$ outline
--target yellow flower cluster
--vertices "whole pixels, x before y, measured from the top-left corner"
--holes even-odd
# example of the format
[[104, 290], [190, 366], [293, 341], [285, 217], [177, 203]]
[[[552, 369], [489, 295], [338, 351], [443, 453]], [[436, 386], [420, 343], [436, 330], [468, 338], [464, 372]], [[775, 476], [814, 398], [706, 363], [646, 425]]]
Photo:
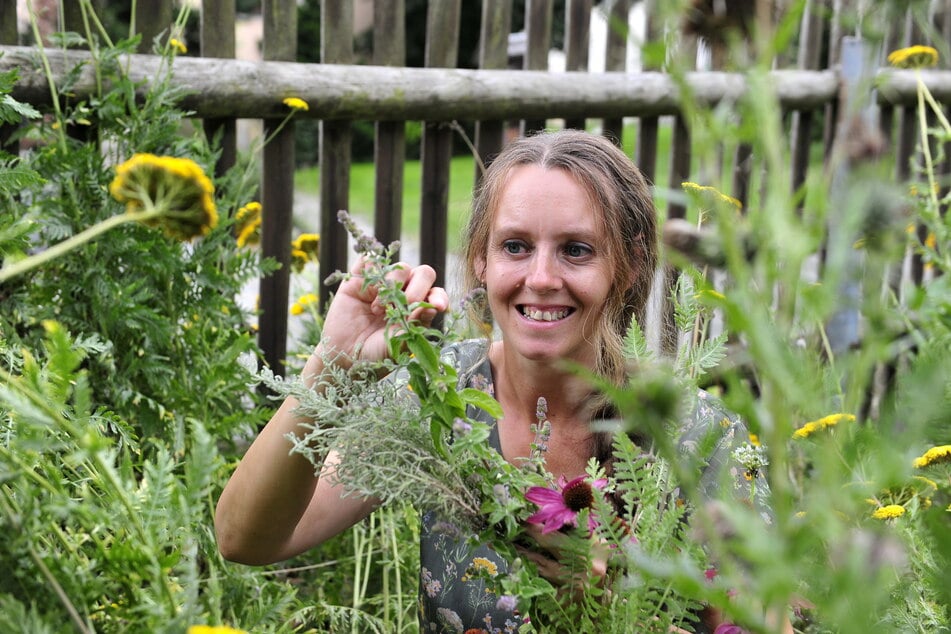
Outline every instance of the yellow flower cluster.
[[235, 218], [236, 222], [235, 228], [237, 235], [236, 242], [239, 247], [251, 246], [260, 243], [260, 231], [262, 219], [261, 213], [262, 209], [260, 202], [251, 201], [237, 211]]
[[295, 272], [301, 272], [308, 262], [318, 260], [319, 254], [320, 235], [316, 233], [304, 233], [292, 241], [291, 248], [292, 267]]
[[188, 628], [187, 634], [249, 634], [244, 630], [236, 629], [226, 626], [193, 625]]
[[793, 433], [793, 438], [798, 439], [805, 438], [820, 430], [835, 426], [842, 421], [851, 422], [855, 420], [855, 416], [851, 414], [841, 413], [834, 413], [817, 420], [808, 422]]
[[187, 54], [187, 47], [181, 40], [174, 38], [169, 38], [169, 44], [170, 48], [180, 54]]
[[681, 185], [684, 190], [689, 193], [704, 197], [709, 197], [714, 202], [722, 202], [732, 206], [738, 210], [742, 208], [742, 203], [737, 199], [721, 192], [717, 189], [711, 186], [703, 186], [693, 182], [685, 181]]
[[118, 202], [126, 204], [126, 213], [135, 214], [154, 211], [155, 215], [142, 220], [145, 225], [161, 228], [170, 238], [187, 241], [200, 235], [206, 235], [217, 225], [218, 217], [214, 201], [214, 187], [200, 166], [190, 159], [141, 153], [137, 153], [116, 168], [116, 175], [109, 188], [110, 193]]
[[309, 104], [305, 100], [295, 97], [288, 97], [283, 100], [283, 104], [296, 111], [296, 110], [309, 111]]
[[308, 293], [299, 297], [295, 303], [290, 308], [290, 313], [295, 316], [303, 314], [307, 307], [318, 302], [318, 296], [312, 293]]
[[951, 445], [943, 445], [933, 447], [928, 450], [921, 456], [915, 459], [913, 464], [915, 468], [922, 468], [944, 462], [951, 462]]
[[939, 57], [936, 49], [929, 46], [917, 45], [896, 50], [889, 54], [887, 58], [888, 63], [898, 68], [907, 69], [915, 69], [928, 67], [936, 65]]
[[872, 513], [872, 517], [875, 519], [885, 520], [898, 518], [905, 513], [905, 509], [903, 506], [895, 504], [890, 504], [877, 509]]

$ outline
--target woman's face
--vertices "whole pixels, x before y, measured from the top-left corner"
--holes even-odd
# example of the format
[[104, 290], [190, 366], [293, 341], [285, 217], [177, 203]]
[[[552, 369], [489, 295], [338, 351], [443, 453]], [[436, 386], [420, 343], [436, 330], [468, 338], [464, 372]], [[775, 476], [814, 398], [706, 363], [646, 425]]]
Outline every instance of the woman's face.
[[588, 194], [566, 171], [530, 165], [515, 168], [503, 190], [493, 219], [484, 261], [476, 262], [477, 270], [482, 270], [491, 311], [503, 337], [505, 351], [535, 361], [566, 359], [593, 366], [597, 356], [594, 337], [602, 308], [610, 290], [612, 271], [606, 248], [604, 231]]

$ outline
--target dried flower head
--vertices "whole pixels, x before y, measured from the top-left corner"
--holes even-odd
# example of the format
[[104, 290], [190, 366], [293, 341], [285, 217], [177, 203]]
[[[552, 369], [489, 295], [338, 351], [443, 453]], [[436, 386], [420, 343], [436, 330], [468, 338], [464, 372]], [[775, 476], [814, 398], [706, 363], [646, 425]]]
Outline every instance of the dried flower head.
[[939, 57], [936, 49], [929, 46], [916, 45], [896, 50], [889, 54], [887, 58], [888, 63], [898, 68], [907, 69], [917, 69], [929, 67], [936, 65]]
[[200, 235], [206, 235], [217, 225], [218, 217], [213, 197], [215, 188], [200, 166], [190, 159], [139, 153], [117, 167], [116, 175], [109, 188], [110, 193], [118, 202], [126, 204], [126, 213], [158, 212], [142, 221], [148, 226], [159, 226], [167, 236], [178, 240], [187, 241]]

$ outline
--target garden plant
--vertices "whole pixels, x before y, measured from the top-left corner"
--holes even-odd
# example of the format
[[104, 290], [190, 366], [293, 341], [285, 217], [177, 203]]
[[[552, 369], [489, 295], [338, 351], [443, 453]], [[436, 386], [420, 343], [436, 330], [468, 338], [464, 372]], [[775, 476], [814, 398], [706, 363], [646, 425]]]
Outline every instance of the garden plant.
[[[669, 245], [673, 315], [668, 353], [649, 345], [648, 324], [633, 324], [626, 344], [631, 379], [620, 388], [602, 386], [619, 415], [603, 425], [617, 432], [613, 472], [591, 463], [586, 480], [553, 483], [541, 467], [546, 435], [545, 402], [539, 401], [534, 460], [516, 469], [486, 446], [487, 427], [465, 415], [469, 404], [498, 415], [498, 403], [481, 391], [456, 389], [459, 377], [441, 356], [442, 346], [481, 333], [457, 306], [441, 331], [414, 324], [402, 290], [386, 284], [392, 252], [341, 215], [371, 265], [366, 282], [379, 284], [395, 331], [385, 367], [357, 367], [320, 396], [261, 367], [253, 309], [238, 301], [245, 286], [278, 266], [255, 250], [262, 213], [257, 196], [257, 147], [224, 174], [213, 176], [220, 148], [188, 119], [174, 81], [175, 59], [185, 48], [173, 37], [155, 43], [165, 63], [142, 101], [123, 71], [123, 56], [137, 49], [137, 37], [112, 42], [83, 1], [86, 32], [56, 35], [53, 45], [88, 47], [101, 91], [83, 100], [70, 97], [78, 67], [57, 83], [47, 66], [53, 109], [45, 114], [10, 97], [18, 73], [0, 74], [0, 123], [13, 124], [24, 151], [0, 156], [0, 515], [5, 535], [0, 551], [0, 630], [12, 632], [416, 632], [419, 509], [439, 508], [459, 528], [489, 542], [516, 562], [505, 576], [472, 561], [487, 590], [527, 615], [512, 631], [618, 632], [687, 630], [703, 605], [721, 611], [730, 623], [717, 633], [774, 632], [783, 616], [800, 632], [936, 632], [951, 629], [951, 306], [947, 172], [939, 171], [951, 138], [947, 104], [937, 103], [919, 75], [919, 137], [911, 182], [897, 182], [885, 154], [856, 159], [835, 154], [789, 195], [790, 155], [779, 107], [768, 87], [769, 53], [784, 47], [804, 5], [795, 2], [762, 55], [742, 70], [752, 90], [730, 107], [702, 107], [683, 89], [698, 166], [743, 143], [761, 160], [744, 204], [730, 196], [729, 177], [707, 168], [680, 190], [657, 193], [684, 202], [698, 242], [684, 251]], [[218, 494], [253, 435], [282, 396], [296, 395], [316, 424], [289, 448], [319, 461], [328, 447], [354, 447], [339, 474], [359, 493], [379, 496], [388, 503], [351, 531], [284, 565], [257, 569], [224, 562], [214, 545], [213, 510]], [[750, 429], [731, 454], [729, 468], [745, 475], [751, 490], [739, 496], [728, 486], [713, 501], [697, 496], [697, 458], [674, 443], [677, 422], [687, 415], [682, 397], [703, 387]], [[530, 524], [557, 536], [566, 565], [582, 582], [553, 586], [514, 545], [531, 547]], [[290, 313], [305, 324], [298, 346], [306, 354], [321, 334], [315, 289], [305, 289]], [[938, 50], [919, 46], [892, 52], [883, 64], [921, 70], [938, 63]], [[297, 271], [312, 263], [320, 238], [307, 235], [294, 240]], [[907, 253], [925, 265], [921, 285], [893, 273]], [[769, 485], [769, 523], [752, 507], [748, 496]], [[845, 316], [862, 325], [846, 343], [830, 334]], [[598, 583], [585, 576], [592, 559], [606, 553], [607, 573]], [[284, 98], [289, 118], [308, 104]], [[375, 381], [383, 370], [399, 378]]]

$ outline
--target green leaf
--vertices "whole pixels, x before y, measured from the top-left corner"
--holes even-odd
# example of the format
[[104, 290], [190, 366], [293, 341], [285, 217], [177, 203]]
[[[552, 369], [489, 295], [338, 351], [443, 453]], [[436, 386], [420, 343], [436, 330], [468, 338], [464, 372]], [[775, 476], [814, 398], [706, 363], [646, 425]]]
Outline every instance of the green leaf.
[[460, 393], [462, 400], [467, 404], [475, 406], [484, 411], [494, 418], [501, 418], [503, 413], [501, 406], [496, 399], [484, 391], [473, 388], [464, 388]]
[[439, 367], [439, 361], [438, 354], [435, 349], [428, 341], [421, 337], [411, 337], [407, 339], [406, 344], [410, 351], [414, 356], [416, 360], [428, 374], [436, 374]]

